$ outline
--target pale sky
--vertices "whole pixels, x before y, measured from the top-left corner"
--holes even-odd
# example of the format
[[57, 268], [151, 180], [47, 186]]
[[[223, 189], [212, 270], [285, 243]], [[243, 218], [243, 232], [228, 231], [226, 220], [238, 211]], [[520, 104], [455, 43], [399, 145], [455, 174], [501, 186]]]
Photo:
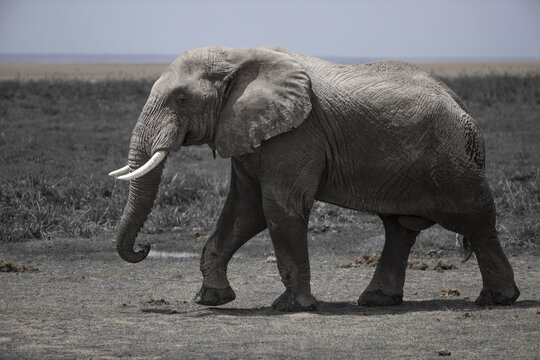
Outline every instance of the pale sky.
[[207, 45], [220, 45], [240, 47], [253, 47], [267, 45], [278, 45], [293, 51], [316, 56], [421, 59], [519, 59], [540, 60], [540, 0], [413, 0], [409, 1], [387, 0], [372, 1], [334, 0], [269, 0], [265, 1], [245, 0], [204, 0], [182, 1], [160, 0], [0, 0], [0, 54], [20, 53], [109, 54], [180, 54], [189, 49]]

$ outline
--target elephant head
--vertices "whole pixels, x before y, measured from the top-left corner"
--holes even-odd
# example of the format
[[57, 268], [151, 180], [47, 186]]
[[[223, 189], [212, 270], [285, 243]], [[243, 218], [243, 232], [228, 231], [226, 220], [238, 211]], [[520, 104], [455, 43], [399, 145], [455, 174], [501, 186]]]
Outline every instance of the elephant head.
[[311, 112], [311, 82], [302, 66], [286, 53], [266, 48], [252, 49], [237, 49], [218, 47], [205, 47], [186, 52], [174, 61], [154, 84], [131, 137], [128, 166], [109, 174], [123, 180], [130, 180], [129, 196], [117, 230], [116, 238], [117, 250], [124, 260], [135, 263], [143, 260], [150, 250], [150, 245], [142, 245], [137, 253], [133, 248], [138, 233], [149, 215], [158, 190], [166, 156], [171, 151], [177, 151], [183, 146], [206, 143], [222, 157], [232, 157], [251, 153], [265, 140], [299, 126]]

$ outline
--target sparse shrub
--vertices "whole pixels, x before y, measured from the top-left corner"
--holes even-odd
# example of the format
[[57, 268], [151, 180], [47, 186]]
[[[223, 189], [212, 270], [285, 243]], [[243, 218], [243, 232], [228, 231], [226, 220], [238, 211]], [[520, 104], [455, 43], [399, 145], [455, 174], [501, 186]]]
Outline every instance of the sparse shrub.
[[158, 233], [166, 230], [170, 231], [173, 227], [192, 228], [201, 228], [203, 233], [208, 233], [216, 220], [223, 206], [228, 191], [229, 183], [228, 179], [219, 181], [215, 178], [208, 178], [196, 173], [189, 173], [180, 175], [176, 174], [169, 178], [162, 179], [158, 196], [148, 222], [142, 230], [147, 233]]
[[490, 107], [495, 104], [500, 103], [540, 105], [540, 75], [535, 74], [525, 77], [506, 75], [468, 76], [445, 78], [441, 79], [468, 105], [472, 105], [477, 104], [484, 107]]
[[[127, 197], [128, 185], [107, 177], [107, 171], [122, 166], [125, 162], [130, 134], [153, 83], [147, 80], [112, 80], [93, 83], [81, 81], [0, 81], [0, 241], [19, 241], [65, 235], [88, 237], [105, 230], [113, 230], [121, 216]], [[502, 245], [510, 249], [540, 249], [540, 169], [539, 149], [540, 76], [519, 77], [501, 76], [447, 78], [443, 79], [460, 97], [480, 124], [486, 138], [487, 153], [486, 170], [493, 191], [498, 213], [498, 229]], [[222, 171], [209, 177], [195, 170], [164, 176], [154, 208], [143, 230], [146, 234], [169, 231], [176, 227], [203, 229], [196, 233], [208, 233], [217, 220], [228, 191], [228, 176]], [[367, 222], [379, 221], [374, 217], [316, 201], [310, 220], [310, 231], [315, 232], [338, 231], [344, 226], [361, 231]], [[180, 162], [197, 163], [203, 160], [207, 150], [193, 147], [180, 152]]]
[[[5, 182], [0, 185], [0, 197], [1, 201], [0, 210], [0, 238], [4, 241], [15, 241], [35, 238], [39, 239], [44, 238], [57, 234], [74, 235], [86, 237], [91, 236], [101, 229], [113, 227], [120, 214], [125, 200], [126, 192], [107, 197], [103, 196], [104, 188], [109, 185], [102, 182], [77, 182], [66, 177], [55, 179], [53, 183], [50, 179], [28, 175], [26, 177], [14, 182]], [[114, 189], [109, 190], [113, 194]], [[114, 186], [113, 182], [108, 182]]]

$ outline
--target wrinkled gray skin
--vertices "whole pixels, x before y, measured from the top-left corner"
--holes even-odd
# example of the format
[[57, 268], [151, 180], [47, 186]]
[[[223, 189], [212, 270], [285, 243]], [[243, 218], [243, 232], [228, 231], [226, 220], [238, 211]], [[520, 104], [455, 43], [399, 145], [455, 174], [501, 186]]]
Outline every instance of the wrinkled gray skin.
[[[128, 162], [132, 169], [140, 167], [158, 150], [178, 151], [182, 145], [207, 144], [222, 157], [231, 157], [232, 167], [230, 190], [215, 230], [205, 245], [200, 262], [204, 281], [194, 301], [207, 305], [225, 304], [236, 297], [226, 277], [227, 264], [237, 249], [256, 234], [268, 228], [276, 254], [279, 271], [286, 291], [273, 302], [273, 308], [284, 311], [315, 310], [317, 303], [310, 290], [310, 272], [306, 234], [310, 211], [315, 200], [379, 214], [384, 224], [386, 239], [380, 262], [370, 283], [358, 300], [360, 305], [396, 305], [402, 302], [406, 265], [410, 249], [420, 231], [436, 223], [465, 236], [476, 254], [483, 280], [483, 288], [476, 302], [480, 305], [511, 304], [519, 295], [511, 267], [499, 244], [495, 228], [495, 208], [484, 170], [484, 144], [480, 130], [456, 95], [443, 84], [415, 66], [403, 62], [387, 61], [356, 65], [336, 64], [275, 48], [241, 49], [217, 47], [205, 47], [186, 52], [173, 62], [155, 84], [132, 135]], [[116, 240], [119, 256], [130, 262], [140, 262], [148, 254], [149, 245], [135, 253], [133, 249], [135, 238], [151, 210], [158, 188], [163, 168], [162, 164], [145, 176], [131, 181], [128, 201], [118, 228]]]

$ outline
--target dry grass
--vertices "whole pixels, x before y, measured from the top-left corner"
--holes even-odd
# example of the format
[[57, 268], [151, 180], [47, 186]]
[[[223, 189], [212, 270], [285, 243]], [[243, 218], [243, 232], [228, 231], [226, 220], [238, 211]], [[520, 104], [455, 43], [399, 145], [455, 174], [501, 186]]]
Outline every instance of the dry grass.
[[[63, 64], [45, 63], [1, 63], [0, 68], [0, 81], [11, 80], [27, 81], [32, 80], [51, 80], [55, 81], [68, 80], [100, 81], [113, 80], [120, 80], [157, 79], [169, 64], [155, 64], [108, 63]], [[423, 69], [437, 76], [448, 78], [451, 77], [500, 75], [521, 76], [531, 76], [540, 75], [540, 62], [522, 62], [518, 61], [498, 62], [424, 62], [416, 63]]]
[[513, 61], [503, 62], [484, 62], [479, 61], [475, 62], [438, 62], [432, 63], [424, 62], [416, 63], [423, 69], [439, 77], [449, 78], [473, 76], [473, 77], [488, 76], [501, 76], [505, 75], [512, 76], [535, 76], [540, 75], [540, 62]]
[[[111, 80], [95, 82], [42, 80], [38, 81], [0, 81], [0, 242], [65, 235], [88, 236], [113, 229], [123, 209], [127, 193], [127, 184], [116, 182], [107, 176], [108, 171], [122, 166], [125, 162], [130, 133], [152, 85], [151, 80]], [[511, 249], [538, 248], [540, 241], [540, 120], [540, 76], [506, 76], [495, 76], [447, 78], [443, 79], [462, 98], [483, 129], [487, 146], [487, 171], [498, 208], [498, 229], [504, 246]], [[154, 211], [144, 229], [148, 233], [167, 232], [178, 226], [184, 230], [201, 229], [199, 233], [207, 233], [216, 221], [228, 189], [228, 166], [225, 160], [212, 161], [210, 150], [202, 147], [193, 147], [174, 154], [168, 162]], [[365, 221], [374, 221], [369, 216], [318, 202], [314, 208], [310, 228], [314, 232], [338, 231], [344, 227], [361, 230]]]
[[2, 63], [0, 66], [0, 81], [11, 80], [25, 81], [38, 80], [63, 81], [68, 80], [75, 80], [96, 82], [97, 81], [122, 80], [157, 79], [169, 64], [126, 64], [108, 63], [86, 64], [23, 63]]

